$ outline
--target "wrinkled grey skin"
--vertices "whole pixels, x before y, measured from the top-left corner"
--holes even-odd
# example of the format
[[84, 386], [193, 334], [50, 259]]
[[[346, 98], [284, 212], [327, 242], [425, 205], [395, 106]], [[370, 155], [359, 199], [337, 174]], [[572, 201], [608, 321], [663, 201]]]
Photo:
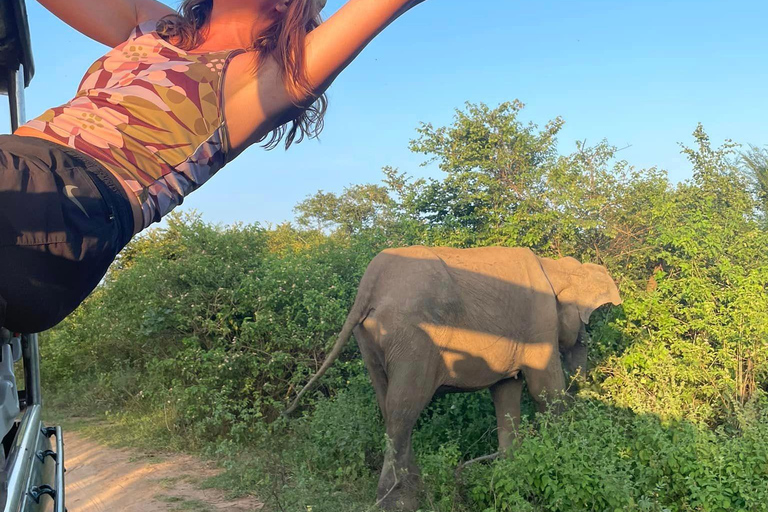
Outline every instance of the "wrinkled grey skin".
[[621, 304], [618, 289], [604, 267], [567, 258], [556, 260], [538, 257], [529, 249], [496, 247], [469, 249], [416, 247], [386, 250], [373, 259], [361, 281], [356, 300], [334, 348], [319, 371], [302, 390], [286, 413], [294, 411], [299, 399], [334, 361], [353, 332], [371, 377], [390, 441], [379, 483], [377, 504], [390, 510], [416, 510], [418, 503], [419, 475], [411, 444], [411, 433], [419, 415], [436, 393], [490, 389], [496, 410], [500, 451], [511, 447], [519, 417], [523, 378], [540, 409], [546, 407], [547, 399], [562, 394], [566, 387], [561, 357], [571, 375], [586, 367], [587, 339], [585, 327], [593, 311], [605, 303]]

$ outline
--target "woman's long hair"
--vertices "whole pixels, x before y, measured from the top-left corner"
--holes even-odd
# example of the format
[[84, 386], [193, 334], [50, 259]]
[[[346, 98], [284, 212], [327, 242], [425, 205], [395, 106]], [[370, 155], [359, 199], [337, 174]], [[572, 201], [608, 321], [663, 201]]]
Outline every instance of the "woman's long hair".
[[[295, 98], [305, 98], [313, 96], [305, 68], [305, 39], [307, 34], [321, 23], [319, 12], [321, 4], [318, 0], [291, 0], [285, 14], [255, 39], [251, 47], [257, 54], [257, 67], [272, 55], [280, 65], [282, 78], [290, 94]], [[185, 50], [193, 50], [205, 40], [214, 0], [183, 0], [178, 13], [164, 18], [158, 22], [157, 31], [165, 39], [172, 40], [173, 44]], [[317, 137], [323, 128], [323, 120], [327, 107], [327, 97], [323, 93], [308, 107], [301, 105], [294, 99], [295, 105], [302, 108], [301, 113], [292, 119], [292, 126], [287, 129], [287, 123], [277, 128], [261, 140], [269, 139], [264, 146], [268, 149], [274, 149], [284, 137], [286, 150], [294, 142], [299, 143], [306, 137]]]

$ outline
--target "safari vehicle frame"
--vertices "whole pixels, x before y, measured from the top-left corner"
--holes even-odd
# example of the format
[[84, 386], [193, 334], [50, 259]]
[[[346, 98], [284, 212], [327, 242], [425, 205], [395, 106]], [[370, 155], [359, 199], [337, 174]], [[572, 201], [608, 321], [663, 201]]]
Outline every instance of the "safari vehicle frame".
[[[4, 512], [65, 512], [64, 457], [62, 432], [60, 427], [45, 427], [42, 421], [42, 399], [40, 381], [38, 338], [37, 333], [17, 334], [3, 329], [0, 333], [0, 435], [3, 439], [0, 455], [0, 509]], [[25, 122], [24, 93], [34, 74], [30, 35], [24, 0], [0, 0], [0, 93], [9, 97], [11, 131]], [[18, 391], [14, 369], [18, 361], [22, 362], [24, 389]], [[52, 436], [56, 439], [55, 452], [52, 448]]]

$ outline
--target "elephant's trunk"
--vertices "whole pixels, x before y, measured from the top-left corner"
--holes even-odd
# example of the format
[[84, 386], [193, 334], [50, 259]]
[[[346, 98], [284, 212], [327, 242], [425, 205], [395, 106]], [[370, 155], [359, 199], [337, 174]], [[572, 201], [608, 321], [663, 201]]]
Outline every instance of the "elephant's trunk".
[[574, 375], [579, 374], [582, 378], [587, 370], [587, 346], [581, 342], [577, 342], [565, 355], [566, 370], [567, 370], [569, 374]]
[[354, 327], [360, 323], [362, 319], [360, 314], [356, 307], [353, 307], [334, 346], [321, 367], [305, 386], [303, 387], [289, 407], [283, 413], [283, 415], [288, 415], [294, 412], [298, 406], [300, 399], [326, 372], [338, 357], [352, 334]]
[[565, 369], [571, 377], [576, 377], [576, 382], [572, 382], [571, 387], [572, 391], [577, 391], [579, 382], [584, 382], [586, 377], [588, 358], [588, 353], [589, 335], [586, 330], [586, 326], [582, 324], [575, 344], [571, 348], [564, 352]]

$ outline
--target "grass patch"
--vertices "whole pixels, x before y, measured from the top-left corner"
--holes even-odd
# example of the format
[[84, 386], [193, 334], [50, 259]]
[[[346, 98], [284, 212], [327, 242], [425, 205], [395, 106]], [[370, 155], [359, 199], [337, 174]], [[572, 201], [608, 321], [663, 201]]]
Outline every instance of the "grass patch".
[[196, 500], [185, 500], [174, 506], [172, 510], [182, 511], [199, 512], [207, 512], [211, 510], [210, 506], [202, 501]]
[[156, 495], [154, 497], [155, 500], [167, 503], [176, 503], [184, 501], [184, 498], [178, 496]]
[[169, 510], [178, 511], [203, 512], [208, 512], [212, 510], [209, 505], [199, 500], [186, 498], [178, 496], [155, 495], [154, 499], [166, 503], [173, 504], [173, 507]]
[[169, 477], [155, 480], [160, 486], [166, 489], [169, 489], [174, 487], [180, 482], [187, 480], [186, 475], [175, 477]]

